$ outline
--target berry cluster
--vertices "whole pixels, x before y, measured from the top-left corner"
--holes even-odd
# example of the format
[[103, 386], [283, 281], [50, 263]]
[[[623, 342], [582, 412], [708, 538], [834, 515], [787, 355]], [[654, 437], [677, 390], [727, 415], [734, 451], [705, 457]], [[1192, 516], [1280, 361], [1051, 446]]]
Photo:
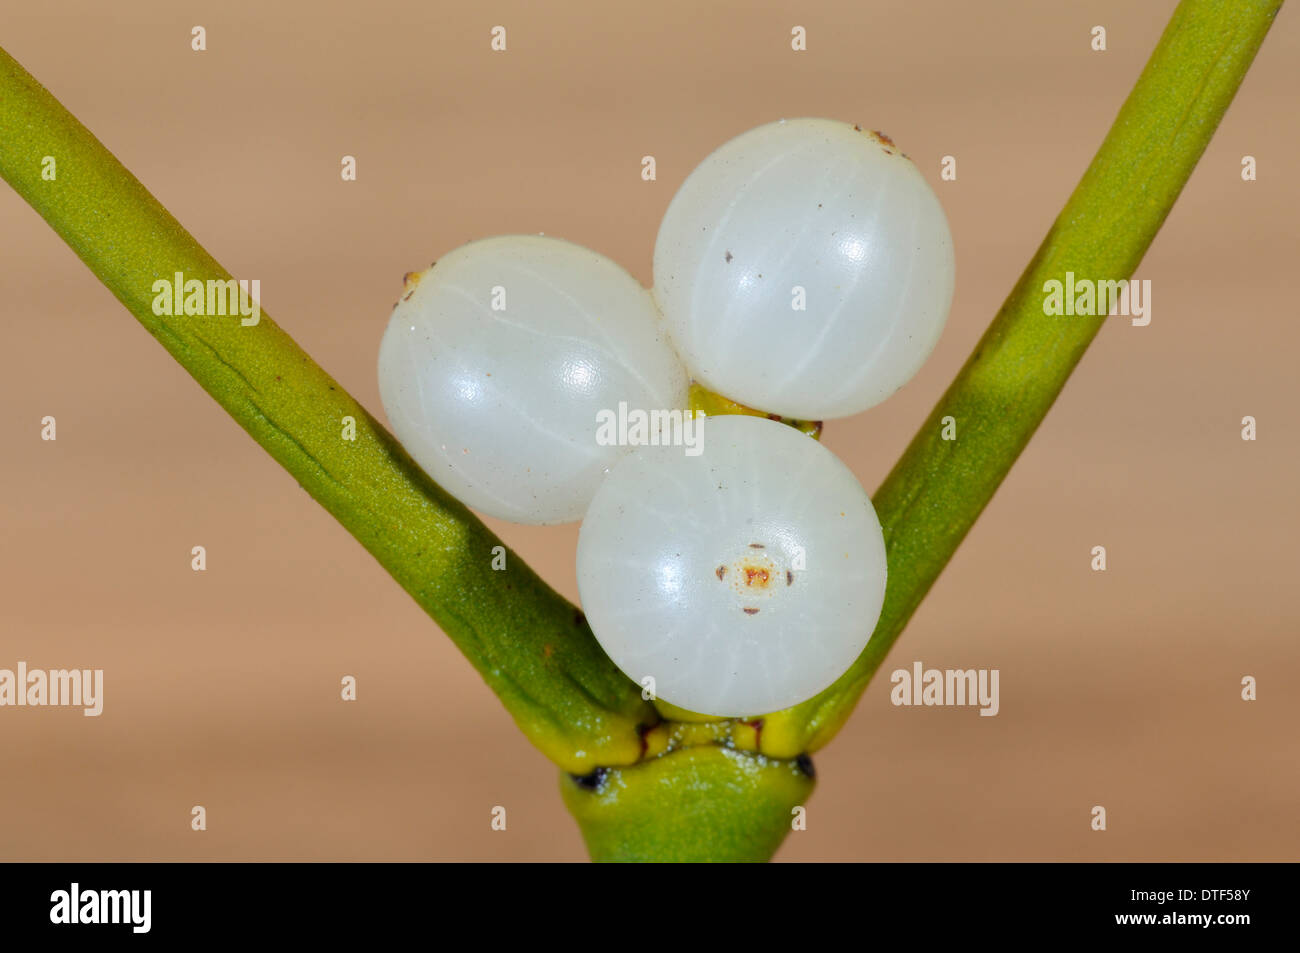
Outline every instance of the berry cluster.
[[[840, 122], [806, 118], [761, 126], [721, 146], [688, 177], [667, 209], [656, 241], [652, 292], [610, 259], [554, 237], [506, 236], [469, 243], [408, 280], [382, 341], [379, 363], [381, 398], [397, 436], [418, 463], [458, 500], [493, 516], [537, 525], [581, 520], [577, 575], [584, 609], [597, 640], [624, 672], [676, 706], [709, 715], [756, 716], [798, 703], [824, 689], [847, 669], [868, 642], [883, 603], [887, 565], [882, 532], [869, 498], [847, 467], [816, 441], [774, 420], [756, 416], [685, 417], [691, 381], [775, 416], [821, 419], [853, 415], [885, 399], [908, 380], [931, 352], [946, 320], [953, 292], [953, 249], [944, 212], [917, 168], [886, 138]], [[640, 432], [614, 427], [624, 440], [597, 439], [598, 422], [639, 413]], [[672, 425], [702, 428], [691, 447], [676, 446]]]

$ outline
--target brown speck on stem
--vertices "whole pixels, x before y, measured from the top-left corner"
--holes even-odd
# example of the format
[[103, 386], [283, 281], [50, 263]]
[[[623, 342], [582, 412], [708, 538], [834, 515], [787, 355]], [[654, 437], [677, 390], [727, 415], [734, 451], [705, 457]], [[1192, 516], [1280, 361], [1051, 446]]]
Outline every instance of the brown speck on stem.
[[656, 728], [658, 723], [653, 724], [643, 723], [637, 726], [637, 731], [640, 743], [640, 757], [644, 758], [648, 748], [648, 743], [647, 734]]

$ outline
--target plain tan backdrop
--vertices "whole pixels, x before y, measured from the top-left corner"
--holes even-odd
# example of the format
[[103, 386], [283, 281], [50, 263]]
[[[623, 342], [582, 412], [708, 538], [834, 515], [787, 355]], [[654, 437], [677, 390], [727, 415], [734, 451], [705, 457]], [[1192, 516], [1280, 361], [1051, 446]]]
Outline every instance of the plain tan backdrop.
[[[933, 358], [899, 395], [860, 417], [830, 424], [825, 440], [873, 490], [970, 350], [1074, 186], [1174, 8], [1174, 2], [654, 2], [123, 2], [53, 0], [4, 8], [0, 42], [89, 126], [232, 273], [260, 279], [265, 310], [377, 414], [376, 349], [404, 273], [477, 236], [543, 230], [607, 253], [649, 284], [656, 226], [677, 185], [710, 150], [745, 129], [784, 116], [825, 115], [885, 130], [921, 166], [949, 212], [958, 255], [953, 317]], [[1300, 460], [1296, 383], [1297, 24], [1285, 8], [1226, 119], [1137, 275], [1152, 282], [1151, 326], [1109, 321], [1033, 442], [913, 620], [845, 731], [816, 758], [820, 778], [804, 831], [787, 838], [783, 860], [1295, 860], [1300, 853], [1300, 609], [1295, 601]], [[558, 796], [556, 776], [445, 637], [373, 560], [201, 391], [18, 197], [0, 187], [0, 666], [104, 668], [105, 712], [0, 709], [0, 857], [7, 859], [582, 859], [586, 854]], [[887, 672], [913, 663], [1001, 670], [1001, 713], [891, 707]], [[575, 527], [536, 529], [492, 524], [556, 588], [575, 600]], [[342, 675], [358, 677], [359, 701], [338, 700]], [[489, 30], [507, 26], [508, 52], [490, 52]], [[1109, 571], [1089, 570], [1092, 546], [1107, 546]], [[342, 155], [357, 156], [358, 181], [340, 181]], [[1089, 29], [1106, 26], [1109, 50], [1091, 52]], [[957, 157], [957, 181], [939, 181], [942, 155]], [[807, 28], [808, 51], [790, 51], [792, 25]], [[190, 571], [192, 546], [207, 547], [208, 571]], [[45, 414], [57, 416], [57, 442], [38, 439]], [[194, 804], [208, 809], [208, 831], [189, 830]], [[1259, 440], [1240, 440], [1241, 417], [1257, 417]], [[190, 51], [192, 25], [207, 28], [207, 52]], [[1241, 181], [1244, 154], [1258, 158], [1259, 181]], [[1240, 699], [1242, 676], [1258, 677], [1258, 701]], [[1090, 830], [1092, 806], [1107, 807], [1108, 831]], [[489, 829], [493, 806], [508, 808], [508, 831]], [[658, 181], [639, 178], [645, 154], [657, 157]]]

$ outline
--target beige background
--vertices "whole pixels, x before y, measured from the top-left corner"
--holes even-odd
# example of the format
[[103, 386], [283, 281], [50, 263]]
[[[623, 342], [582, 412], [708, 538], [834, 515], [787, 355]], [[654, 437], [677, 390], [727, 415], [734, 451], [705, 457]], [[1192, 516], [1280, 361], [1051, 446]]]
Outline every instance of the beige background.
[[[1174, 2], [535, 3], [51, 2], [5, 5], [0, 42], [108, 144], [228, 269], [261, 280], [263, 306], [323, 365], [377, 413], [376, 347], [404, 273], [477, 236], [543, 231], [597, 248], [649, 283], [655, 228], [677, 184], [709, 151], [740, 131], [782, 116], [827, 115], [887, 131], [931, 178], [950, 216], [960, 265], [953, 316], [936, 354], [902, 394], [859, 418], [830, 425], [825, 441], [874, 489], [973, 344], [1072, 189], [1162, 29]], [[1111, 322], [884, 667], [999, 667], [1003, 711], [892, 708], [880, 677], [845, 731], [823, 753], [807, 831], [789, 837], [781, 859], [1298, 859], [1300, 612], [1294, 599], [1300, 457], [1296, 382], [1297, 22], [1285, 9], [1236, 102], [1137, 276], [1153, 282], [1152, 325]], [[388, 576], [184, 374], [23, 202], [0, 188], [0, 539], [0, 664], [106, 669], [106, 712], [96, 720], [68, 710], [0, 709], [0, 857], [8, 859], [582, 859], [585, 852], [556, 792], [555, 770], [528, 745], [467, 663]], [[576, 530], [493, 526], [570, 599]], [[337, 700], [341, 674], [359, 677], [359, 703]], [[938, 182], [939, 156], [958, 157], [958, 182]], [[506, 24], [510, 51], [490, 53], [488, 29]], [[1107, 26], [1110, 51], [1090, 52], [1089, 27]], [[340, 156], [358, 156], [359, 181], [340, 182]], [[1109, 547], [1110, 571], [1088, 570], [1094, 544]], [[189, 831], [191, 805], [208, 807], [209, 831]], [[1259, 677], [1259, 701], [1239, 700], [1242, 675]], [[1240, 157], [1258, 157], [1259, 182], [1240, 181]], [[1238, 439], [1243, 414], [1259, 418], [1259, 441]], [[1092, 805], [1108, 807], [1109, 831], [1089, 831]], [[640, 181], [641, 155], [657, 156], [659, 181]], [[491, 806], [508, 807], [508, 832], [489, 830]], [[38, 440], [44, 414], [58, 417], [57, 443]], [[207, 546], [209, 571], [191, 573], [189, 550]], [[788, 49], [794, 23], [808, 28], [808, 52]], [[208, 28], [208, 52], [188, 48], [195, 22]]]

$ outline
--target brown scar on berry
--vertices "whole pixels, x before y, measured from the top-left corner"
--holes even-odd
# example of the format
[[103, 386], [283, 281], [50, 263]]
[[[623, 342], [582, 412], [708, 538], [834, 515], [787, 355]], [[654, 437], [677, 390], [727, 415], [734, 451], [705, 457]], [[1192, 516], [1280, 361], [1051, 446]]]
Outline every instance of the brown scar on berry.
[[727, 570], [725, 565], [720, 565], [715, 571], [718, 579], [723, 580], [726, 574]]
[[554, 646], [551, 644], [545, 644], [543, 647], [543, 655], [545, 659], [550, 659], [554, 653]]
[[759, 608], [753, 607], [743, 607], [743, 612], [749, 615], [753, 615], [758, 613], [760, 611]]
[[870, 134], [882, 147], [884, 152], [889, 155], [893, 155], [898, 152], [898, 148], [890, 137], [878, 130], [872, 130]]
[[403, 296], [401, 300], [406, 301], [411, 297], [420, 279], [420, 273], [414, 272], [407, 272], [403, 278], [403, 287], [408, 290]]

